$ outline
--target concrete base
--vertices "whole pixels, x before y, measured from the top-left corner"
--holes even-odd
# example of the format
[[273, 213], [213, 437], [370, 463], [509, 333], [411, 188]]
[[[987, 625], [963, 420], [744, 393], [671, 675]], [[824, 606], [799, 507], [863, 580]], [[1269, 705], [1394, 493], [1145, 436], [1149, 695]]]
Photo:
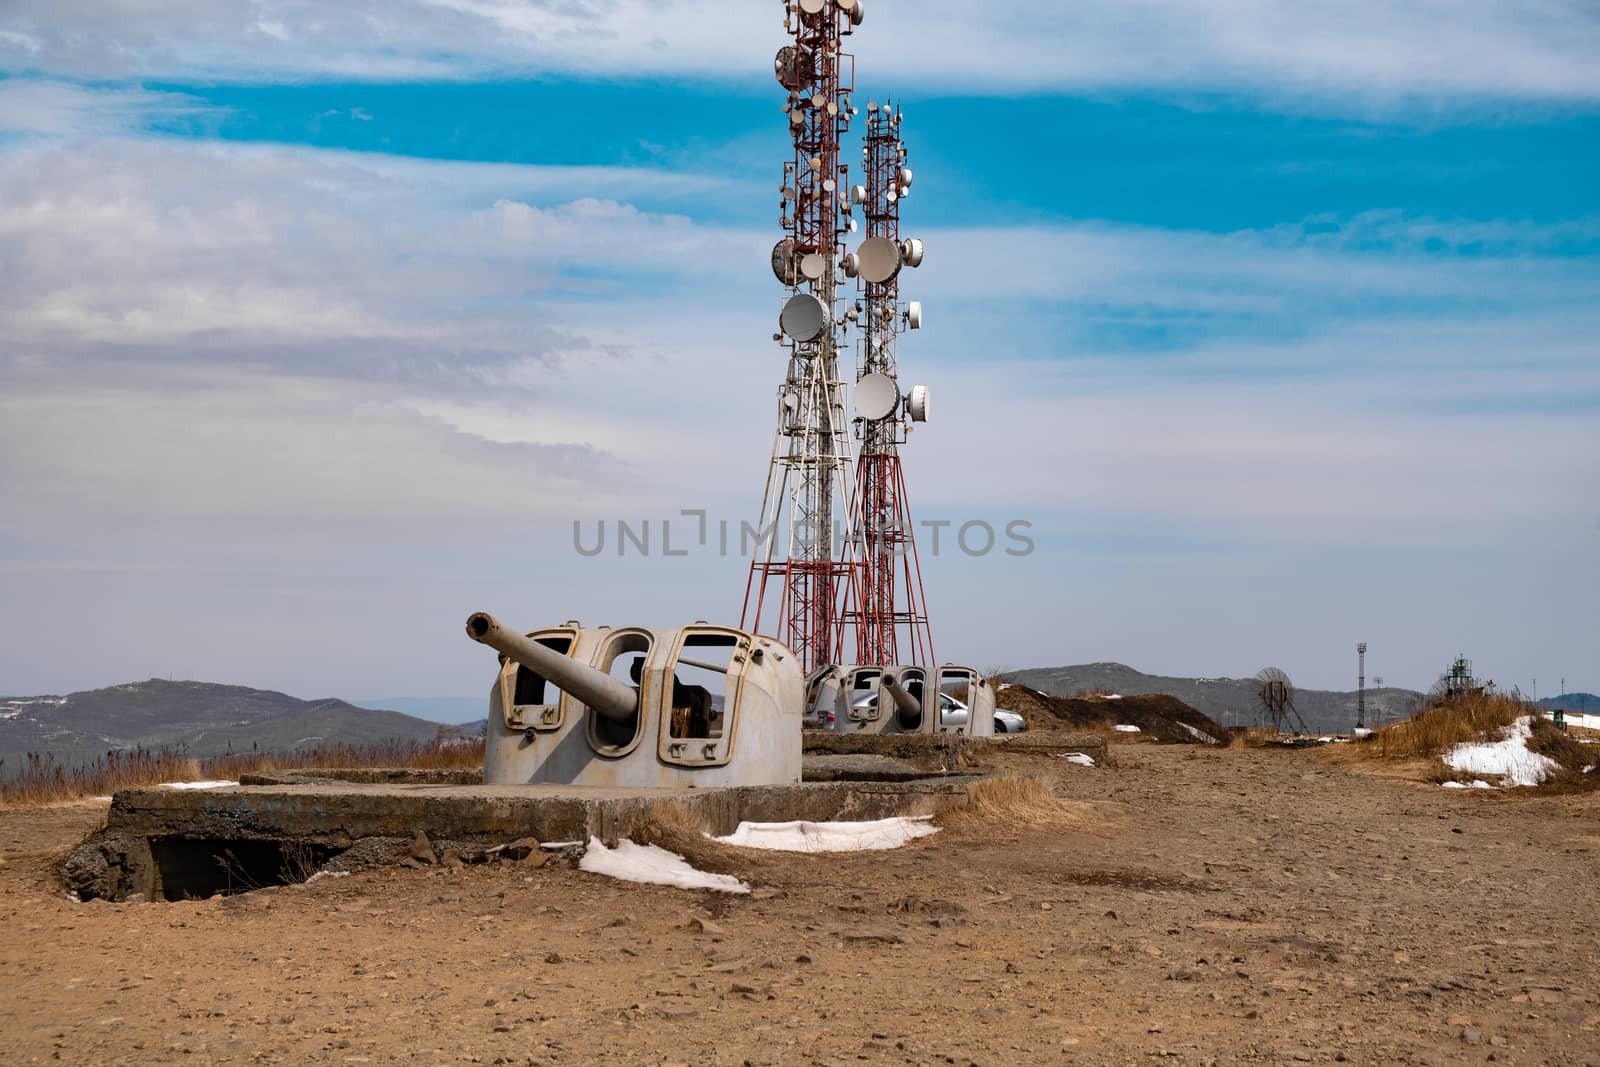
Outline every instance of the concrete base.
[[433, 842], [476, 850], [532, 837], [540, 842], [585, 842], [592, 836], [610, 841], [637, 833], [660, 805], [680, 810], [710, 833], [729, 834], [741, 821], [859, 820], [932, 814], [962, 799], [976, 777], [955, 775], [906, 781], [829, 781], [790, 786], [734, 787], [694, 790], [423, 784], [405, 781], [340, 781], [306, 778], [288, 784], [252, 785], [208, 791], [132, 790], [114, 796], [106, 828], [79, 847], [62, 867], [67, 886], [83, 899], [177, 899], [246, 890], [283, 881], [284, 871], [313, 871], [346, 852], [387, 855], [421, 831]]

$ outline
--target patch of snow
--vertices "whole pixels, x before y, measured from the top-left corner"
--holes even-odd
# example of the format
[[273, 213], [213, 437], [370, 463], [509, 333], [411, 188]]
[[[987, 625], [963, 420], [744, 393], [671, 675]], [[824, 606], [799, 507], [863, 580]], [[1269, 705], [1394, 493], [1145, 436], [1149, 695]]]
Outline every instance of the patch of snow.
[[1563, 716], [1567, 726], [1600, 731], [1600, 715], [1567, 713]]
[[1442, 788], [1453, 789], [1469, 789], [1489, 790], [1495, 788], [1489, 783], [1482, 780], [1475, 780], [1470, 783], [1465, 783], [1458, 781], [1450, 781], [1442, 783]]
[[1353, 735], [1357, 740], [1363, 739], [1372, 736], [1373, 730], [1363, 727], [1359, 727], [1354, 730]]
[[1060, 754], [1060, 758], [1077, 765], [1091, 768], [1096, 766], [1094, 759], [1086, 754], [1080, 753], [1067, 753], [1065, 754]]
[[664, 885], [687, 889], [706, 889], [736, 894], [749, 894], [749, 886], [731, 876], [707, 873], [695, 869], [683, 857], [655, 846], [637, 844], [626, 838], [619, 840], [616, 849], [608, 849], [598, 838], [591, 838], [578, 869], [634, 883]]
[[1206, 733], [1188, 724], [1180, 722], [1176, 722], [1177, 725], [1186, 731], [1197, 740], [1206, 744], [1218, 744], [1217, 739]]
[[1000, 682], [996, 688], [997, 692], [1002, 692], [1012, 688], [1012, 683]]
[[1123, 695], [1114, 693], [1112, 694], [1106, 694], [1102, 696], [1102, 699], [1107, 700], [1119, 700], [1123, 699]]
[[713, 840], [738, 847], [787, 852], [814, 853], [888, 850], [898, 848], [913, 840], [937, 833], [939, 828], [930, 825], [930, 817], [893, 818], [864, 822], [827, 822], [741, 823], [733, 834]]
[[311, 884], [325, 878], [331, 878], [335, 879], [349, 877], [352, 872], [346, 871], [339, 871], [335, 872], [325, 871], [318, 871], [307, 878], [304, 884]]
[[1445, 764], [1455, 770], [1466, 773], [1501, 777], [1506, 785], [1535, 786], [1544, 782], [1559, 765], [1551, 758], [1531, 752], [1526, 745], [1531, 735], [1531, 716], [1523, 716], [1503, 731], [1503, 740], [1490, 743], [1466, 743], [1458, 745], [1442, 758]]
[[572, 840], [570, 841], [548, 842], [541, 843], [541, 850], [558, 851], [581, 846], [584, 842], [580, 840]]
[[206, 790], [235, 787], [239, 785], [238, 781], [217, 780], [215, 781], [208, 781], [173, 783], [163, 783], [160, 788], [186, 791], [191, 790]]
[[1118, 724], [1114, 727], [1117, 732], [1128, 733], [1142, 733], [1141, 728], [1135, 725], [1125, 724]]

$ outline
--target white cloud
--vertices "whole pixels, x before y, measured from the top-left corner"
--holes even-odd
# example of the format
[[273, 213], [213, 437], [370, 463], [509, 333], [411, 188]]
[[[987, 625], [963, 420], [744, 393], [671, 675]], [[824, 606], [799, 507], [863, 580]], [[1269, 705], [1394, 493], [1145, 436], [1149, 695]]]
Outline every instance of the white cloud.
[[[1600, 17], [1587, 0], [1333, 0], [1320, 4], [1286, 4], [1272, 0], [1070, 0], [1045, 6], [1016, 0], [978, 5], [956, 0], [880, 0], [852, 42], [864, 78], [874, 84], [927, 88], [1100, 90], [1145, 88], [1266, 93], [1286, 104], [1328, 98], [1364, 101], [1469, 97], [1585, 101], [1600, 97]], [[80, 77], [218, 77], [251, 80], [274, 77], [443, 78], [526, 72], [763, 76], [782, 35], [779, 5], [743, 1], [710, 9], [688, 0], [614, 0], [586, 5], [527, 0], [357, 0], [335, 5], [279, 0], [14, 0], [0, 17], [0, 66]]]
[[[104, 137], [95, 141], [29, 140], [0, 154], [0, 498], [0, 593], [31, 632], [6, 631], [0, 674], [47, 662], [77, 685], [82, 664], [31, 635], [34, 618], [72, 622], [69, 604], [105, 602], [106, 682], [163, 669], [279, 685], [235, 634], [285, 650], [283, 662], [314, 664], [315, 689], [352, 691], [394, 657], [390, 642], [333, 648], [305, 620], [402, 631], [410, 687], [449, 693], [429, 667], [467, 609], [504, 606], [532, 623], [575, 615], [612, 622], [731, 616], [742, 584], [737, 560], [578, 562], [566, 545], [571, 519], [661, 517], [694, 506], [747, 518], [761, 486], [782, 359], [768, 339], [779, 295], [764, 265], [768, 236], [711, 226], [694, 215], [706, 179], [657, 172], [488, 166], [291, 149]], [[1592, 560], [1592, 508], [1574, 488], [1600, 481], [1594, 449], [1594, 268], [1564, 251], [1593, 239], [1584, 220], [1560, 227], [1375, 217], [1220, 236], [1101, 225], [930, 231], [928, 266], [907, 275], [907, 295], [929, 298], [929, 325], [901, 353], [906, 378], [934, 385], [937, 420], [911, 438], [906, 473], [920, 514], [1033, 516], [1055, 545], [1010, 570], [928, 561], [950, 655], [978, 659], [1013, 634], [959, 612], [978, 600], [1004, 611], [1048, 593], [1177, 601], [1170, 627], [1212, 626], [1202, 608], [1242, 587], [1263, 614], [1237, 631], [1277, 639], [1271, 597], [1339, 551], [1386, 571], [1399, 598], [1446, 590], [1460, 558]], [[1072, 633], [1081, 657], [1035, 643], [1028, 657], [1131, 658], [1173, 635], [1114, 605]], [[1137, 576], [1101, 577], [1138, 557], [1104, 548], [1080, 559], [1085, 529], [1119, 542], [1159, 530], [1221, 546], [1232, 564], [1171, 553]], [[1105, 339], [1094, 321], [1203, 324], [1156, 350]], [[175, 643], [150, 621], [181, 615], [216, 624], [191, 659], [161, 659]], [[443, 659], [470, 681], [483, 664], [464, 643]], [[1319, 596], [1342, 596], [1338, 576], [1311, 581]], [[1473, 256], [1432, 253], [1471, 243]]]
[[[0, 135], [100, 136], [131, 131], [157, 118], [203, 112], [204, 104], [180, 94], [126, 88], [96, 89], [59, 82], [24, 78], [0, 80]], [[6, 37], [0, 33], [0, 45]]]

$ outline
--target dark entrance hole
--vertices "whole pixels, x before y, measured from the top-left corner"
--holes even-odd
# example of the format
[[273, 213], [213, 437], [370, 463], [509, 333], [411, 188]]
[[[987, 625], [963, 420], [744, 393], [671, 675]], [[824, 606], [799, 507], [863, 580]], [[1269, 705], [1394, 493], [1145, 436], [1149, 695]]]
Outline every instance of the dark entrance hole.
[[161, 895], [169, 901], [246, 893], [263, 888], [302, 882], [332, 858], [339, 850], [296, 842], [261, 840], [225, 840], [165, 837], [150, 839], [151, 852], [158, 871]]

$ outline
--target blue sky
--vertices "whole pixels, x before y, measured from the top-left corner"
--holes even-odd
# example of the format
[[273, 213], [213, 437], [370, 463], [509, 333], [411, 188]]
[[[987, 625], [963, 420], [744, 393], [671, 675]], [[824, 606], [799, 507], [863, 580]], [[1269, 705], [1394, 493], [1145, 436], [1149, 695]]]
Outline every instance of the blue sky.
[[[780, 5], [742, 2], [713, 33], [685, 3], [417, 0], [320, 6], [286, 0], [16, 1], [0, 12], [0, 593], [0, 691], [68, 690], [167, 673], [321, 694], [467, 695], [487, 686], [485, 664], [458, 634], [465, 613], [485, 608], [532, 626], [554, 619], [659, 623], [736, 616], [744, 572], [737, 559], [582, 559], [571, 550], [572, 521], [664, 519], [701, 506], [737, 522], [758, 507], [781, 361], [769, 338], [780, 295], [767, 270], [786, 138], [770, 56], [782, 41]], [[1600, 504], [1600, 12], [1580, 1], [1339, 2], [1308, 11], [1248, 0], [966, 5], [878, 0], [856, 42], [859, 94], [902, 101], [917, 183], [905, 226], [929, 241], [929, 263], [910, 280], [929, 320], [901, 354], [905, 373], [933, 386], [937, 413], [906, 453], [912, 495], [927, 518], [1032, 522], [1039, 549], [1025, 560], [948, 554], [925, 562], [941, 658], [1015, 667], [1115, 659], [1152, 672], [1243, 675], [1276, 663], [1303, 684], [1347, 687], [1357, 639], [1371, 643], [1369, 673], [1424, 688], [1459, 650], [1504, 684], [1595, 689]]]

